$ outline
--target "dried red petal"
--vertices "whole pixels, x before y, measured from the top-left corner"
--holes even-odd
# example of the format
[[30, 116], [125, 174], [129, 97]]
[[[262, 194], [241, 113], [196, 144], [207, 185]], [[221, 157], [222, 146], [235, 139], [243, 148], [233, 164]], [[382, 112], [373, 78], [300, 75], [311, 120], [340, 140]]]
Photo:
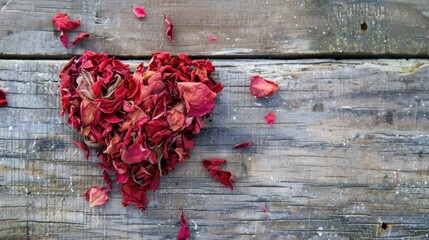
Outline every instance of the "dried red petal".
[[8, 102], [6, 98], [6, 94], [7, 95], [1, 88], [0, 91], [0, 107], [4, 107], [8, 106]]
[[172, 111], [168, 113], [167, 117], [167, 121], [170, 126], [170, 128], [172, 131], [176, 131], [180, 129], [184, 125], [185, 119], [185, 115], [181, 112], [175, 109], [172, 109]]
[[164, 19], [166, 23], [167, 27], [166, 34], [168, 38], [169, 38], [171, 42], [172, 42], [176, 41], [174, 39], [174, 28], [167, 14], [164, 14]]
[[139, 163], [147, 159], [151, 153], [151, 151], [147, 149], [143, 148], [144, 147], [140, 144], [135, 144], [128, 148], [128, 149], [125, 153], [123, 158], [123, 162], [127, 164], [134, 164]]
[[80, 26], [80, 20], [78, 19], [74, 21], [70, 20], [67, 14], [68, 13], [61, 12], [57, 12], [59, 13], [56, 13], [52, 20], [56, 30], [73, 30]]
[[70, 48], [68, 46], [68, 40], [67, 33], [65, 31], [61, 31], [60, 37], [59, 39], [60, 41], [66, 49]]
[[133, 11], [136, 16], [136, 17], [140, 18], [144, 18], [146, 15], [146, 13], [144, 7], [140, 6], [136, 6], [133, 10]]
[[178, 85], [180, 93], [185, 103], [187, 112], [191, 116], [200, 117], [212, 111], [214, 107], [214, 100], [217, 94], [209, 89], [206, 85], [202, 83], [190, 82], [179, 82]]
[[235, 181], [231, 173], [232, 172], [224, 171], [219, 171], [219, 177], [220, 183], [224, 185], [229, 187], [232, 191], [233, 189], [233, 185], [231, 184], [235, 183]]
[[251, 142], [246, 142], [242, 143], [234, 145], [234, 147], [232, 148], [237, 149], [241, 149], [245, 148], [249, 146], [251, 146], [254, 144]]
[[273, 124], [275, 120], [275, 116], [274, 112], [270, 111], [269, 114], [268, 113], [265, 117], [266, 122], [270, 125], [271, 125]]
[[218, 39], [216, 37], [209, 35], [207, 37], [209, 41], [215, 41]]
[[72, 45], [73, 46], [74, 46], [83, 39], [89, 37], [89, 33], [85, 32], [81, 32], [83, 33], [79, 33], [77, 37], [73, 40]]
[[85, 191], [84, 195], [87, 202], [88, 201], [90, 203], [90, 207], [100, 206], [101, 205], [105, 204], [108, 200], [109, 198], [107, 193], [109, 192], [109, 188], [94, 186]]
[[88, 147], [85, 143], [79, 142], [75, 140], [73, 140], [73, 142], [76, 146], [85, 151], [85, 158], [88, 160], [90, 153], [90, 151]]
[[258, 98], [269, 96], [276, 92], [278, 88], [278, 84], [276, 82], [265, 79], [259, 76], [253, 76], [249, 79], [251, 80], [250, 87], [250, 89], [253, 95]]
[[181, 209], [181, 214], [180, 219], [181, 217], [182, 224], [181, 228], [179, 230], [176, 240], [185, 240], [189, 238], [190, 238], [191, 235], [189, 230], [188, 227], [188, 222], [182, 210]]
[[235, 183], [235, 181], [231, 173], [232, 172], [224, 171], [220, 170], [221, 166], [227, 162], [226, 160], [222, 159], [214, 158], [210, 158], [212, 159], [204, 160], [202, 162], [204, 167], [208, 170], [209, 170], [210, 174], [213, 179], [218, 179], [221, 184], [227, 186], [232, 190], [233, 190], [233, 185], [231, 184]]
[[113, 187], [113, 185], [111, 179], [110, 179], [106, 170], [103, 170], [102, 176], [103, 174], [103, 179], [108, 186], [108, 187], [110, 191]]

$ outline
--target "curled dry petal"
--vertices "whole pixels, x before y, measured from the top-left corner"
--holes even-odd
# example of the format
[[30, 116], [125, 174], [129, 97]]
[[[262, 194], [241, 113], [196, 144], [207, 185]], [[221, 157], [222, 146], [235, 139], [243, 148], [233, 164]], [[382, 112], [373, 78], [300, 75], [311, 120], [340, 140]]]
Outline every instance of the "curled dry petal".
[[144, 147], [140, 144], [135, 144], [130, 147], [129, 148], [124, 155], [123, 160], [124, 163], [129, 164], [134, 164], [139, 163], [147, 159], [151, 153], [151, 151], [147, 149], [143, 148]]
[[89, 148], [88, 147], [85, 143], [79, 142], [75, 140], [73, 140], [73, 142], [76, 146], [85, 151], [85, 158], [88, 160], [90, 152]]
[[212, 159], [204, 160], [202, 162], [203, 166], [209, 171], [212, 178], [215, 179], [219, 180], [219, 182], [223, 185], [228, 186], [232, 191], [233, 189], [233, 185], [231, 184], [235, 183], [235, 181], [231, 173], [231, 172], [219, 170], [222, 167], [220, 166], [228, 162], [226, 160], [217, 158], [210, 158]]
[[164, 14], [164, 19], [166, 23], [167, 27], [166, 34], [168, 38], [169, 38], [171, 42], [172, 42], [176, 41], [174, 39], [174, 28], [167, 14]]
[[231, 184], [235, 183], [235, 181], [231, 173], [232, 172], [226, 171], [219, 171], [219, 180], [221, 184], [227, 186], [232, 190], [233, 190], [233, 185]]
[[62, 30], [59, 38], [59, 39], [63, 46], [67, 49], [69, 48], [68, 45], [68, 39], [67, 32], [63, 30], [63, 32]]
[[182, 224], [181, 228], [179, 230], [176, 240], [185, 240], [189, 238], [190, 238], [191, 235], [189, 230], [188, 227], [188, 222], [182, 210], [181, 209], [181, 214], [180, 219], [181, 217]]
[[216, 37], [209, 35], [207, 37], [209, 41], [215, 41], [218, 39]]
[[146, 13], [144, 7], [140, 6], [136, 6], [133, 10], [133, 11], [136, 16], [136, 17], [140, 18], [144, 18], [146, 15]]
[[109, 198], [107, 193], [109, 192], [109, 189], [105, 187], [102, 187], [94, 186], [85, 191], [84, 195], [87, 202], [88, 201], [90, 203], [90, 207], [100, 206], [101, 205], [105, 204], [108, 200]]
[[110, 191], [113, 187], [113, 185], [111, 179], [110, 179], [106, 170], [103, 170], [102, 176], [103, 174], [103, 179], [108, 186], [108, 187]]
[[253, 95], [258, 98], [269, 96], [276, 92], [278, 88], [278, 84], [276, 82], [265, 79], [259, 76], [253, 76], [249, 79], [251, 80], [250, 87], [250, 89]]
[[233, 149], [241, 149], [245, 148], [249, 146], [251, 146], [254, 144], [251, 142], [246, 142], [242, 143], [234, 145]]
[[83, 33], [79, 33], [77, 37], [73, 40], [72, 45], [74, 46], [83, 39], [89, 37], [89, 33], [85, 32], [81, 32]]
[[7, 102], [6, 95], [7, 95], [1, 88], [0, 91], [0, 107], [6, 107], [8, 104], [8, 100]]
[[78, 19], [74, 21], [70, 20], [67, 13], [63, 12], [59, 12], [57, 13], [56, 13], [52, 20], [56, 30], [73, 30], [80, 26], [80, 20]]
[[185, 121], [185, 115], [181, 112], [175, 109], [172, 109], [170, 113], [168, 113], [167, 118], [167, 120], [170, 126], [170, 128], [172, 131], [176, 131], [180, 129], [183, 125]]
[[179, 82], [178, 85], [180, 93], [184, 101], [186, 106], [187, 112], [190, 116], [200, 117], [212, 111], [214, 107], [214, 100], [217, 94], [209, 89], [206, 85], [202, 83], [192, 82]]
[[266, 122], [270, 125], [271, 125], [273, 124], [275, 120], [275, 116], [274, 112], [270, 111], [269, 114], [268, 113], [265, 117]]

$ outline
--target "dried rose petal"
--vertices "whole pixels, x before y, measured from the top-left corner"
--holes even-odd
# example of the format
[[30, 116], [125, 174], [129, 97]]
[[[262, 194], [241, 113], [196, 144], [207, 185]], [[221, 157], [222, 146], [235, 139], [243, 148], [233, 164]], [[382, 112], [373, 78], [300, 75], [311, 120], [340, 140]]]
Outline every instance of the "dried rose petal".
[[233, 149], [241, 149], [245, 148], [249, 146], [251, 146], [254, 144], [251, 142], [246, 142], [242, 143], [234, 145]]
[[144, 7], [140, 6], [136, 6], [133, 10], [133, 11], [136, 16], [136, 17], [140, 18], [144, 18], [146, 15], [146, 13]]
[[207, 37], [209, 41], [215, 41], [218, 39], [216, 37], [209, 35]]
[[263, 206], [262, 209], [265, 215], [267, 213], [267, 209], [266, 206]]
[[135, 144], [128, 148], [128, 149], [124, 155], [123, 159], [124, 163], [129, 164], [134, 164], [139, 163], [147, 159], [151, 153], [151, 151], [147, 149], [144, 149], [142, 145], [140, 144]]
[[231, 173], [232, 172], [224, 171], [220, 170], [221, 166], [222, 165], [228, 162], [224, 159], [212, 158], [211, 159], [205, 160], [202, 161], [204, 167], [208, 170], [209, 170], [210, 174], [213, 179], [218, 179], [222, 185], [228, 186], [232, 191], [233, 189], [233, 185], [231, 184], [235, 183], [235, 181]]
[[231, 184], [235, 183], [235, 181], [231, 173], [232, 172], [224, 171], [219, 171], [219, 177], [220, 183], [224, 185], [229, 187], [232, 191], [233, 189], [233, 185]]
[[249, 79], [251, 80], [250, 87], [250, 89], [253, 95], [258, 98], [269, 96], [276, 92], [278, 88], [278, 84], [276, 82], [265, 79], [259, 76], [253, 76]]
[[200, 117], [212, 111], [214, 107], [214, 100], [217, 94], [210, 90], [206, 85], [202, 83], [188, 82], [179, 82], [178, 85], [180, 93], [185, 103], [187, 111], [190, 116]]
[[102, 176], [103, 174], [103, 179], [108, 186], [108, 187], [110, 191], [113, 187], [113, 185], [111, 179], [110, 179], [106, 170], [103, 170]]
[[61, 31], [61, 33], [59, 39], [60, 41], [66, 49], [70, 48], [68, 46], [68, 39], [67, 32], [65, 31]]
[[109, 188], [94, 186], [85, 191], [84, 195], [87, 202], [88, 201], [90, 203], [90, 207], [100, 206], [101, 205], [105, 204], [108, 200], [109, 198], [107, 193], [109, 192]]
[[186, 219], [184, 214], [182, 210], [181, 211], [181, 216], [182, 225], [178, 233], [176, 240], [185, 240], [189, 238], [190, 238], [191, 235], [189, 230], [188, 227], [188, 221]]
[[0, 107], [4, 107], [8, 106], [8, 102], [6, 98], [6, 94], [7, 95], [1, 88], [0, 91]]
[[90, 151], [88, 147], [85, 143], [79, 142], [75, 140], [73, 140], [73, 142], [76, 146], [85, 151], [85, 158], [88, 160], [90, 153]]
[[164, 14], [164, 19], [167, 25], [167, 27], [166, 34], [167, 36], [171, 41], [172, 42], [176, 41], [174, 39], [174, 28], [167, 14]]
[[57, 13], [56, 13], [52, 20], [56, 30], [73, 30], [80, 26], [80, 20], [78, 19], [74, 21], [70, 20], [66, 12], [59, 12]]
[[89, 37], [89, 33], [85, 32], [81, 32], [83, 33], [79, 33], [77, 37], [73, 40], [72, 45], [73, 46], [74, 46], [84, 38], [85, 38]]
[[265, 117], [266, 122], [270, 125], [271, 125], [273, 124], [275, 120], [275, 116], [274, 112], [270, 111], [269, 114], [268, 113]]

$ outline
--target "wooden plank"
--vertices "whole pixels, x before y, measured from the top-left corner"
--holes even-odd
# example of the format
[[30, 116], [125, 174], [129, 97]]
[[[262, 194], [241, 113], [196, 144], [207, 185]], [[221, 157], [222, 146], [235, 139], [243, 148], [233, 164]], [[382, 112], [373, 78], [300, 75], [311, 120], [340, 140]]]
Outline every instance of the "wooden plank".
[[[177, 171], [161, 178], [160, 190], [150, 193], [150, 205], [144, 213], [132, 207], [122, 207], [120, 194], [116, 185], [106, 206], [91, 209], [81, 195], [88, 187], [102, 183], [101, 172], [96, 165], [98, 159], [93, 154], [89, 161], [84, 160], [84, 153], [72, 144], [72, 139], [81, 139], [59, 116], [59, 102], [56, 76], [65, 61], [34, 61], [0, 60], [0, 87], [8, 92], [10, 107], [0, 109], [0, 213], [0, 238], [119, 238], [174, 239], [180, 226], [179, 208], [183, 208], [188, 218], [192, 235], [196, 239], [299, 239], [322, 238], [332, 239], [413, 238], [426, 238], [429, 233], [428, 135], [429, 123], [429, 60], [367, 60], [343, 61], [321, 60], [289, 61], [259, 60], [213, 61], [217, 67], [216, 76], [226, 87], [219, 96], [215, 110], [201, 135], [196, 138], [195, 148], [186, 163], [177, 167]], [[201, 159], [220, 156], [229, 160], [227, 168], [233, 172], [237, 181], [234, 191], [218, 185], [201, 166]], [[248, 91], [249, 76], [256, 73], [279, 82], [279, 92], [267, 99], [254, 99]], [[255, 143], [255, 147], [242, 151], [230, 149], [233, 144], [249, 140]], [[276, 111], [277, 118], [274, 126], [268, 126], [262, 117], [271, 110]], [[129, 62], [135, 67], [137, 62]]]
[[[152, 52], [159, 51], [183, 52], [191, 55], [210, 56], [263, 56], [267, 57], [336, 56], [400, 56], [404, 57], [429, 56], [429, 0], [381, 0], [377, 1], [359, 0], [352, 1], [334, 0], [330, 1], [320, 0], [268, 0], [264, 1], [256, 0], [219, 1], [205, 0], [167, 1], [101, 0], [72, 1], [22, 0], [0, 0], [0, 56], [9, 57], [54, 57], [82, 53], [84, 49], [102, 52], [124, 57], [136, 58], [149, 57]], [[91, 38], [80, 43], [77, 47], [67, 50], [58, 42], [59, 32], [54, 30], [51, 20], [55, 13], [61, 11], [67, 11], [72, 19], [82, 19], [81, 27], [69, 34], [71, 40], [80, 32], [85, 31], [91, 33]], [[165, 35], [166, 26], [163, 17], [164, 12], [169, 15], [175, 28], [176, 43], [171, 43]], [[137, 5], [143, 5], [147, 11], [147, 18], [137, 19], [131, 10]], [[209, 34], [219, 39], [213, 42], [206, 40]]]

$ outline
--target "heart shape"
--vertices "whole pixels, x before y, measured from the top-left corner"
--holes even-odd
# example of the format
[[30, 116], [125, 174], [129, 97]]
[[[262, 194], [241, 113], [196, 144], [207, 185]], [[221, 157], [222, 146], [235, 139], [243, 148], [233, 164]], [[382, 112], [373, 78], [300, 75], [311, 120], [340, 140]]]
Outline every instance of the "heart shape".
[[[174, 56], [167, 52], [155, 53], [149, 63], [147, 70], [140, 64], [132, 75], [127, 65], [118, 60], [103, 53], [97, 54], [87, 50], [78, 59], [72, 58], [60, 72], [60, 84], [62, 115], [67, 114], [67, 122], [84, 136], [86, 146], [82, 143], [81, 148], [91, 147], [96, 148], [100, 159], [99, 167], [116, 175], [116, 184], [122, 184], [121, 191], [124, 206], [131, 204], [142, 210], [146, 209], [147, 200], [146, 191], [157, 189], [160, 176], [174, 170], [176, 162], [184, 162], [193, 146], [192, 138], [204, 125], [204, 120], [214, 108], [214, 101], [217, 95], [224, 87], [209, 76], [215, 69], [209, 60], [191, 60], [188, 56], [181, 54]], [[107, 197], [94, 190], [99, 196], [93, 198], [105, 200], [98, 204], [91, 201], [91, 205], [99, 205], [107, 201]], [[111, 181], [104, 171], [103, 176], [107, 184], [111, 186]], [[103, 193], [107, 192], [104, 188]]]

